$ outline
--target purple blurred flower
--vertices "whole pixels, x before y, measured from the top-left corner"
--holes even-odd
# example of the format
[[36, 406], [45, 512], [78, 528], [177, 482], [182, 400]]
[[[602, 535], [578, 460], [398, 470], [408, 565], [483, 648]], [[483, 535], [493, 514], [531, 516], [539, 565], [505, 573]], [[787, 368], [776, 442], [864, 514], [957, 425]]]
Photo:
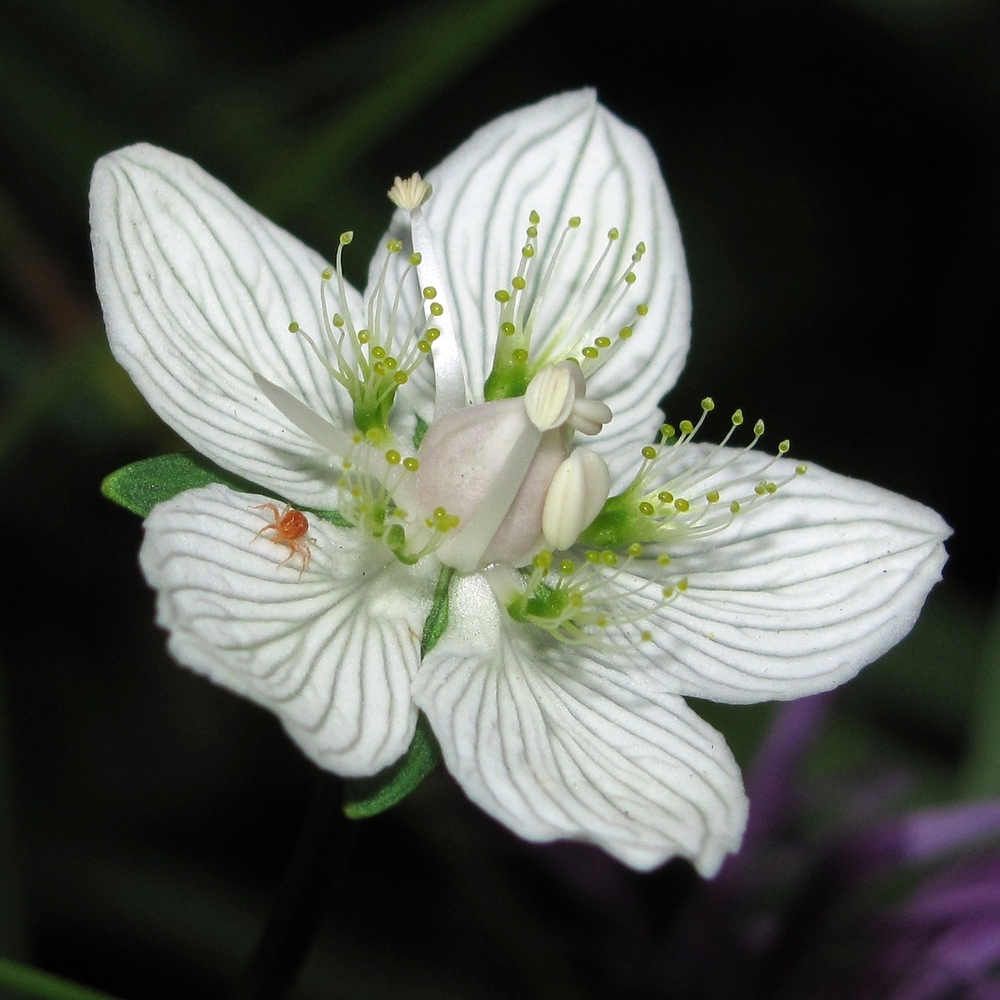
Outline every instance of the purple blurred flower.
[[[944, 1000], [1000, 997], [1000, 854], [995, 849], [986, 856], [949, 865], [918, 888], [905, 903], [883, 918], [878, 948], [873, 959], [867, 996], [903, 1000]], [[931, 849], [933, 855], [958, 845], [960, 832], [966, 845], [988, 833], [995, 836], [1000, 826], [1000, 801], [944, 810], [925, 816], [927, 829], [917, 831], [928, 841], [937, 841]], [[938, 837], [944, 825], [952, 836]], [[993, 817], [992, 829], [985, 828], [991, 813]]]
[[607, 966], [613, 955], [619, 983], [627, 983], [628, 996], [698, 1000], [1000, 1000], [1000, 800], [957, 804], [886, 816], [902, 786], [897, 773], [879, 773], [834, 791], [824, 784], [820, 798], [834, 813], [818, 830], [804, 818], [820, 796], [799, 773], [831, 707], [832, 695], [821, 695], [780, 706], [747, 776], [751, 815], [742, 851], [728, 859], [714, 882], [686, 881], [678, 867], [659, 874], [660, 911], [655, 915], [628, 871], [588, 849], [547, 855], [549, 869], [600, 927], [595, 939]]

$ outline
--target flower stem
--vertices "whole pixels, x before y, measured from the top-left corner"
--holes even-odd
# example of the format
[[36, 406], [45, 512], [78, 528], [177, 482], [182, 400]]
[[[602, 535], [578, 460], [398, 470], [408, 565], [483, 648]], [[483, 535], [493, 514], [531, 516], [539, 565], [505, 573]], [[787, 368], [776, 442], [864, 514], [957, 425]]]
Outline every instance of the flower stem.
[[281, 885], [262, 933], [243, 977], [232, 994], [233, 1000], [280, 1000], [293, 985], [325, 913], [329, 893], [342, 878], [359, 831], [359, 824], [346, 818], [341, 809], [343, 782], [327, 772], [319, 772], [311, 803]]

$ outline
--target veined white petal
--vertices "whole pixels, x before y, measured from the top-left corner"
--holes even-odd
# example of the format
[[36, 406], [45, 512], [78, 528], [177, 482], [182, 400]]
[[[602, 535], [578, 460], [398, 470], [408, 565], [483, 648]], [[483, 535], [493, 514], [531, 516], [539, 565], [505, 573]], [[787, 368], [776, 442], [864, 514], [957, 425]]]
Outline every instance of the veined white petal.
[[[642, 621], [634, 628], [604, 633], [604, 640], [620, 644], [619, 652], [603, 659], [622, 665], [644, 658], [669, 688], [681, 694], [734, 703], [792, 699], [833, 688], [847, 680], [903, 638], [912, 627], [931, 587], [939, 580], [946, 557], [943, 542], [952, 532], [936, 512], [914, 501], [869, 484], [811, 465], [806, 475], [794, 478], [758, 508], [739, 514], [723, 532], [670, 547], [669, 583], [687, 576], [689, 588], [659, 610], [664, 571], [653, 563], [633, 562], [628, 568], [658, 581], [622, 603]], [[761, 456], [744, 455], [719, 479], [729, 479], [760, 466]], [[769, 468], [768, 478], [779, 481], [794, 473], [795, 463], [785, 458]], [[639, 582], [625, 573], [615, 582], [623, 594]], [[636, 642], [639, 628], [651, 631], [652, 641]], [[701, 486], [724, 490], [724, 482], [708, 479]]]
[[[314, 411], [349, 427], [351, 402], [301, 338], [287, 329], [293, 320], [318, 341], [324, 334], [319, 292], [324, 259], [249, 207], [190, 160], [142, 143], [107, 155], [96, 164], [91, 187], [91, 222], [97, 284], [112, 350], [155, 411], [195, 448], [224, 467], [303, 504], [320, 508], [333, 506], [335, 473], [324, 450], [278, 411], [253, 382], [256, 372], [285, 388]], [[361, 297], [348, 288], [346, 306], [359, 314]]]
[[572, 648], [549, 641], [545, 632], [514, 623], [499, 606], [483, 575], [460, 578], [453, 587], [449, 629], [422, 664], [414, 684], [414, 698], [430, 720], [448, 768], [472, 800], [519, 835], [533, 841], [569, 838], [595, 843], [636, 869], [651, 869], [675, 854], [690, 858], [704, 876], [714, 874], [726, 854], [738, 847], [746, 819], [746, 802], [738, 769], [722, 736], [697, 717], [680, 698], [666, 694], [639, 672], [628, 674], [583, 661]]
[[181, 663], [275, 712], [304, 752], [323, 767], [343, 775], [371, 775], [406, 752], [417, 718], [410, 696], [410, 680], [419, 660], [420, 636], [434, 584], [418, 567], [404, 567], [361, 530], [340, 528], [312, 516], [306, 536], [312, 557], [303, 573], [300, 559], [269, 532], [257, 533], [274, 518], [272, 512], [254, 508], [269, 500], [216, 485], [185, 492], [155, 507], [145, 523], [146, 537], [139, 558], [148, 582], [157, 590], [157, 622], [169, 631], [169, 651]]
[[[591, 380], [588, 394], [609, 404], [616, 418], [596, 445], [617, 475], [631, 459], [631, 446], [650, 440], [661, 418], [654, 404], [674, 383], [683, 364], [689, 341], [690, 294], [678, 227], [655, 156], [644, 137], [597, 103], [594, 91], [584, 90], [559, 95], [503, 116], [481, 129], [427, 175], [435, 194], [420, 208], [436, 241], [445, 284], [437, 296], [457, 329], [474, 398], [481, 402], [498, 332], [497, 289], [509, 288], [519, 262], [531, 210], [540, 213], [538, 266], [542, 274], [569, 217], [581, 216], [582, 226], [569, 235], [534, 324], [533, 352], [543, 348], [564, 333], [569, 316], [585, 317], [612, 283], [621, 280], [638, 242], [645, 242], [647, 252], [635, 270], [637, 280], [609, 323], [613, 333], [633, 320], [636, 303], [648, 303], [649, 313], [637, 323], [634, 336]], [[585, 292], [580, 289], [603, 251], [611, 227], [621, 233], [597, 279]], [[407, 213], [397, 211], [390, 235], [406, 240]], [[376, 281], [383, 256], [375, 255], [369, 283]], [[409, 309], [417, 305], [417, 287], [413, 284]], [[424, 368], [413, 377], [429, 377]]]

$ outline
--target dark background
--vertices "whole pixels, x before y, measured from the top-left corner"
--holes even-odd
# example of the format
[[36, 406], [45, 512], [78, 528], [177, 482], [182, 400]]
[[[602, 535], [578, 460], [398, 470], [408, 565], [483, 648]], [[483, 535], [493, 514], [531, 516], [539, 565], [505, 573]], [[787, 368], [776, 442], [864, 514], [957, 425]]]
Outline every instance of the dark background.
[[[144, 139], [193, 157], [247, 199], [329, 256], [342, 229], [357, 231], [348, 266], [358, 285], [390, 212], [383, 193], [394, 174], [427, 169], [492, 116], [568, 88], [594, 84], [604, 104], [646, 133], [659, 155], [685, 238], [694, 292], [694, 333], [689, 365], [665, 404], [672, 416], [689, 416], [706, 393], [792, 439], [793, 454], [898, 491], [938, 508], [955, 529], [944, 583], [934, 592], [915, 636], [840, 692], [800, 778], [806, 802], [847, 802], [855, 789], [888, 783], [863, 821], [1000, 791], [1000, 637], [988, 628], [997, 574], [996, 348], [1000, 302], [996, 247], [1000, 218], [1000, 7], [986, 0], [842, 0], [672, 3], [598, 2], [264, 3], [7, 0], [0, 9], [0, 470], [3, 492], [3, 602], [0, 606], [0, 952], [128, 999], [222, 997], [247, 962], [306, 812], [316, 775], [270, 716], [170, 664], [136, 560], [141, 523], [99, 496], [100, 479], [121, 464], [180, 446], [151, 414], [106, 353], [92, 284], [86, 218], [90, 166], [99, 154]], [[683, 862], [639, 877], [579, 846], [524, 846], [473, 808], [440, 772], [399, 808], [364, 825], [347, 877], [337, 886], [295, 997], [511, 998], [709, 996], [661, 961], [701, 888]], [[842, 810], [804, 810], [783, 834], [807, 851], [862, 821]], [[747, 762], [773, 710], [704, 708]], [[759, 996], [813, 996], [795, 954], [760, 987]], [[821, 967], [825, 983], [863, 970], [860, 960]], [[834, 919], [809, 947], [847, 931]]]

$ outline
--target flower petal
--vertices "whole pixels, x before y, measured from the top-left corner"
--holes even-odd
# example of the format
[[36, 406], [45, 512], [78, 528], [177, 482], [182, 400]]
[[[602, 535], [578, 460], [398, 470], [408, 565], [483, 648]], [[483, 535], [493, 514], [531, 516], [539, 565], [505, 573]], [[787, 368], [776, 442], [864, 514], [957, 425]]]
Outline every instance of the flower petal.
[[428, 716], [449, 769], [472, 800], [519, 835], [533, 841], [572, 838], [597, 844], [636, 869], [651, 869], [676, 854], [690, 858], [703, 875], [713, 875], [727, 853], [737, 848], [746, 821], [746, 802], [738, 769], [722, 736], [697, 717], [680, 698], [666, 694], [641, 673], [608, 670], [571, 647], [549, 641], [545, 632], [515, 623], [498, 604], [483, 575], [460, 578], [453, 586], [447, 631], [422, 664], [413, 687], [415, 701]]
[[[572, 313], [582, 321], [611, 285], [620, 282], [639, 240], [648, 250], [636, 269], [636, 282], [604, 327], [593, 333], [615, 336], [619, 328], [633, 322], [636, 304], [648, 303], [649, 313], [637, 323], [634, 337], [590, 380], [589, 395], [609, 403], [615, 420], [594, 443], [617, 475], [631, 458], [632, 445], [648, 442], [662, 418], [653, 404], [673, 385], [683, 365], [689, 341], [690, 293], [677, 223], [656, 158], [644, 137], [601, 106], [590, 89], [559, 95], [501, 117], [480, 130], [426, 176], [435, 192], [421, 209], [432, 232], [445, 286], [438, 296], [457, 329], [474, 400], [482, 402], [484, 382], [491, 369], [499, 322], [495, 291], [507, 288], [517, 271], [531, 211], [540, 214], [537, 273], [542, 275], [570, 216], [582, 216], [582, 226], [569, 234], [534, 324], [533, 353], [556, 340]], [[612, 226], [621, 234], [594, 282], [586, 280], [605, 247]], [[400, 210], [394, 220], [390, 235], [406, 239], [407, 215]], [[375, 255], [369, 281], [377, 281], [383, 255]]]
[[[670, 547], [669, 580], [654, 563], [633, 562], [629, 569], [657, 580], [637, 593], [622, 598], [622, 606], [653, 634], [652, 642], [635, 643], [635, 629], [610, 630], [603, 638], [619, 647], [607, 662], [622, 664], [642, 655], [662, 675], [664, 683], [680, 694], [733, 703], [795, 698], [835, 688], [902, 639], [910, 630], [947, 557], [942, 542], [952, 533], [938, 514], [923, 505], [873, 485], [811, 466], [805, 476], [794, 476], [795, 462], [784, 458], [769, 467], [767, 477], [776, 481], [793, 478], [757, 508], [740, 513], [727, 529]], [[724, 480], [761, 470], [767, 459], [747, 453], [726, 468]], [[662, 584], [688, 577], [688, 589], [660, 610]], [[639, 582], [623, 573], [614, 584], [624, 595]], [[721, 489], [725, 501], [725, 482], [707, 478], [703, 489]], [[725, 448], [723, 456], [734, 457], [739, 453]]]
[[312, 517], [308, 533], [311, 558], [301, 574], [301, 558], [261, 529], [274, 519], [272, 511], [255, 509], [269, 500], [214, 485], [189, 491], [155, 507], [145, 524], [146, 536], [139, 558], [148, 582], [158, 591], [158, 623], [170, 632], [169, 651], [181, 663], [275, 712], [293, 739], [322, 767], [346, 776], [372, 775], [406, 752], [417, 720], [408, 689], [419, 659], [420, 634], [434, 584], [414, 567], [405, 569], [361, 530], [340, 528]]
[[[324, 450], [283, 416], [259, 390], [252, 377], [255, 372], [282, 386], [318, 413], [348, 427], [351, 403], [301, 337], [288, 332], [292, 320], [318, 341], [324, 330], [319, 297], [323, 259], [252, 209], [190, 160], [142, 143], [107, 155], [96, 164], [91, 187], [91, 222], [97, 284], [112, 350], [155, 411], [188, 442], [219, 465], [305, 505], [332, 508], [334, 473]], [[360, 296], [347, 288], [347, 307], [360, 310]]]

